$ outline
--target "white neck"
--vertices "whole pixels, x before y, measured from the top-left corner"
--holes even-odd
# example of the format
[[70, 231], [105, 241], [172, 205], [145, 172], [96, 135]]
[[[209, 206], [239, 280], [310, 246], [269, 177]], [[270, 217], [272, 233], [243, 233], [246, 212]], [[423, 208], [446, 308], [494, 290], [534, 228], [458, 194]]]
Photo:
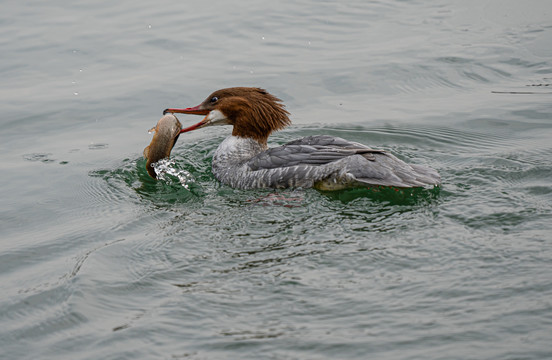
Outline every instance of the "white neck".
[[213, 159], [213, 166], [217, 165], [221, 167], [234, 166], [239, 165], [256, 155], [267, 149], [266, 146], [261, 145], [260, 143], [253, 139], [236, 136], [229, 136], [219, 145], [214, 154]]

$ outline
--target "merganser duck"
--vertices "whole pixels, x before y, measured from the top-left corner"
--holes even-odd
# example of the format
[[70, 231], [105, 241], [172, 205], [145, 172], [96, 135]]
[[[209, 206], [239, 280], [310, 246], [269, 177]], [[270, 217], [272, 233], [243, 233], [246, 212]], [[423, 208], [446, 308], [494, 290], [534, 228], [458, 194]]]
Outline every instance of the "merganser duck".
[[215, 177], [221, 182], [234, 188], [244, 189], [265, 188], [316, 188], [322, 190], [339, 190], [348, 188], [381, 186], [402, 188], [425, 187], [432, 187], [440, 185], [440, 176], [434, 169], [420, 165], [408, 164], [386, 151], [373, 149], [362, 144], [327, 135], [318, 135], [305, 137], [274, 148], [267, 148], [267, 139], [273, 131], [280, 130], [291, 124], [288, 113], [280, 100], [263, 89], [246, 87], [235, 87], [215, 91], [198, 106], [183, 109], [171, 108], [164, 110], [163, 114], [172, 113], [206, 115], [199, 123], [181, 130], [182, 133], [214, 125], [233, 125], [232, 134], [220, 144], [213, 155], [212, 170]]

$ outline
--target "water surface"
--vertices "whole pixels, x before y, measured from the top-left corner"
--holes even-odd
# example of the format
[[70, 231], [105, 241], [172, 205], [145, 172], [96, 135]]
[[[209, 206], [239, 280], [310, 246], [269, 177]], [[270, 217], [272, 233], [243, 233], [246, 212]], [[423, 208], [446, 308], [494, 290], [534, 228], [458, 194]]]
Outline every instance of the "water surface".
[[[0, 222], [3, 236], [0, 242], [0, 357], [8, 359], [236, 359], [548, 359], [552, 351], [552, 261], [551, 240], [552, 184], [552, 5], [547, 1], [442, 1], [261, 2], [244, 0], [238, 5], [220, 1], [103, 2], [6, 2], [0, 15], [2, 57], [0, 61], [3, 153]], [[405, 161], [432, 166], [442, 174], [443, 186], [433, 191], [353, 191], [326, 193], [310, 189], [240, 191], [219, 184], [209, 171], [212, 153], [230, 130], [221, 126], [182, 135], [173, 151], [173, 169], [191, 174], [185, 188], [175, 176], [156, 183], [147, 176], [142, 150], [152, 138], [148, 133], [166, 107], [195, 106], [214, 90], [229, 86], [261, 86], [284, 100], [295, 125], [270, 137], [270, 146], [308, 135], [330, 134], [388, 150]], [[197, 117], [181, 116], [183, 125], [197, 122]]]

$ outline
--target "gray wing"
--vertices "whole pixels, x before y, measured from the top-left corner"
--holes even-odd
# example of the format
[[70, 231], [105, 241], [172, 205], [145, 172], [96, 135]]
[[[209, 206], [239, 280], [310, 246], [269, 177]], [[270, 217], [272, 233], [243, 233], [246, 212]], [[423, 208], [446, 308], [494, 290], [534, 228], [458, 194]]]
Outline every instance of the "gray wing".
[[271, 169], [301, 165], [307, 165], [316, 166], [325, 165], [345, 158], [354, 155], [362, 155], [366, 160], [375, 161], [375, 154], [384, 154], [386, 151], [372, 149], [362, 144], [348, 141], [344, 139], [325, 135], [311, 136], [290, 142], [282, 146], [270, 149], [254, 157], [247, 162], [251, 170]]
[[335, 183], [348, 186], [375, 186], [420, 187], [440, 185], [440, 175], [433, 169], [419, 165], [409, 165], [391, 154], [382, 150], [376, 150], [359, 143], [351, 142], [341, 138], [324, 135], [307, 137], [290, 142], [282, 146], [270, 149], [250, 159], [246, 164], [253, 172], [257, 171], [264, 174], [267, 187], [304, 186], [306, 184], [324, 182], [331, 187]]

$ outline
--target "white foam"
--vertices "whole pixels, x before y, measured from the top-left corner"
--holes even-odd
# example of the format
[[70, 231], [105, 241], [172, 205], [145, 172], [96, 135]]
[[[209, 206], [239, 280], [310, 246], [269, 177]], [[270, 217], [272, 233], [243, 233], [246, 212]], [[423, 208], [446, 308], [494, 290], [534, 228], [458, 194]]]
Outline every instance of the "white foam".
[[182, 186], [189, 191], [189, 184], [195, 181], [191, 173], [186, 170], [177, 168], [175, 161], [171, 159], [166, 158], [160, 160], [155, 163], [151, 164], [155, 171], [157, 175], [157, 179], [168, 183], [172, 180], [166, 175], [170, 175], [177, 178]]

